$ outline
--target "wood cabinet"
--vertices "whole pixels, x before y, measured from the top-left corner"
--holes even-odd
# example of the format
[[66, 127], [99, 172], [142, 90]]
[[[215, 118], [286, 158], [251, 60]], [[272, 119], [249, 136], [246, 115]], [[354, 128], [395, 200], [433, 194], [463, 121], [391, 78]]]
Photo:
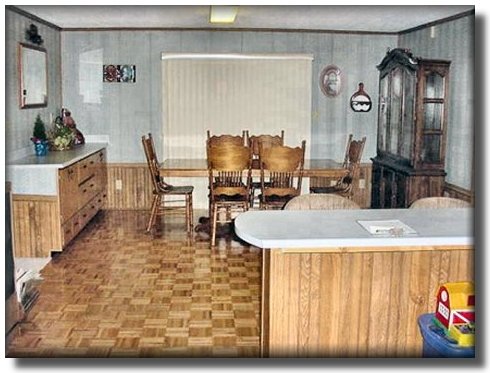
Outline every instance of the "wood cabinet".
[[56, 178], [57, 187], [53, 195], [14, 194], [14, 219], [15, 257], [48, 257], [52, 252], [61, 251], [86, 225], [104, 205], [107, 198], [107, 175], [106, 154], [105, 147], [85, 156], [74, 162], [69, 162], [66, 167], [55, 169], [50, 178]]
[[99, 210], [103, 205], [106, 198], [107, 170], [105, 150], [103, 149], [83, 159], [78, 162], [58, 171], [58, 177], [60, 212], [60, 219], [62, 226], [62, 245], [66, 246], [81, 230]]
[[408, 50], [398, 48], [388, 52], [378, 67], [380, 71], [377, 140], [377, 156], [372, 159], [373, 165], [371, 207], [376, 208], [406, 208], [416, 199], [432, 196], [441, 196], [443, 192], [445, 173], [445, 158], [447, 123], [447, 103], [450, 61], [440, 60], [431, 60], [414, 57]]

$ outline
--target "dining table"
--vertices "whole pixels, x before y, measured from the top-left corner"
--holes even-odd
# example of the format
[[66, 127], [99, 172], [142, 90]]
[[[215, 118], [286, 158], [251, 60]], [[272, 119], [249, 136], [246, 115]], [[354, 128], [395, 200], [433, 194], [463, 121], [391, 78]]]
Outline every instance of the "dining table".
[[[209, 175], [206, 158], [166, 158], [160, 166], [160, 175], [165, 178], [170, 184], [179, 185], [185, 184], [194, 186], [193, 205], [195, 209], [208, 210], [209, 206], [208, 193], [208, 177]], [[309, 177], [324, 177], [336, 179], [342, 177], [349, 172], [344, 168], [342, 163], [331, 159], [305, 159], [304, 165], [302, 187], [303, 193], [308, 193], [309, 189]], [[260, 167], [257, 159], [254, 159], [252, 165], [252, 178], [256, 180], [260, 179]], [[200, 224], [201, 222], [208, 219], [200, 219]], [[200, 229], [198, 225], [195, 229]]]
[[[198, 159], [186, 158], [170, 158], [164, 160], [160, 167], [161, 176], [166, 177], [208, 177], [207, 159], [203, 158]], [[344, 168], [342, 163], [331, 159], [314, 159], [305, 159], [304, 165], [303, 176], [307, 178], [312, 177], [319, 177], [340, 178], [349, 172]], [[254, 159], [252, 165], [252, 177], [260, 177], [260, 169], [258, 160]]]

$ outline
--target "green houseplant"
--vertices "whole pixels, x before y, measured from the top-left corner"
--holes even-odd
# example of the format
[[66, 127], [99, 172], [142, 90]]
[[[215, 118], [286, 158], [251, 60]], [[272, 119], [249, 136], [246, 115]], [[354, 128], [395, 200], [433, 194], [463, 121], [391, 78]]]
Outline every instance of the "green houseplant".
[[48, 146], [48, 137], [46, 132], [45, 125], [39, 114], [38, 113], [35, 120], [33, 132], [31, 139], [35, 146], [35, 153], [39, 156], [43, 156], [47, 154]]

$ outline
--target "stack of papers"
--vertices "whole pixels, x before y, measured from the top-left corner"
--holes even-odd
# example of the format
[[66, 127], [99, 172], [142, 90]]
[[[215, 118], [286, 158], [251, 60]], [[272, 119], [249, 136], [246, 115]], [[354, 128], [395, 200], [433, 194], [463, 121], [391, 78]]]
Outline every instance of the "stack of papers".
[[417, 232], [412, 228], [405, 224], [399, 220], [358, 220], [357, 222], [367, 231], [373, 236], [390, 237], [398, 237], [410, 235], [417, 235]]

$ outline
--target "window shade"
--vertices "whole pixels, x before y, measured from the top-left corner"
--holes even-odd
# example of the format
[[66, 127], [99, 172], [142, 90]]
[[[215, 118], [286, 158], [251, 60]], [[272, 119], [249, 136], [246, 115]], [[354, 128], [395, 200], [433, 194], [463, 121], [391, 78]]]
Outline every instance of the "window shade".
[[228, 134], [241, 135], [243, 130], [248, 130], [250, 135], [259, 134], [279, 134], [281, 130], [285, 130], [285, 144], [289, 146], [299, 146], [304, 138], [307, 142], [307, 159], [309, 154], [311, 118], [311, 57], [303, 55], [172, 55], [162, 54], [163, 142], [164, 153], [162, 158], [205, 158], [206, 130], [210, 130], [212, 135]]

